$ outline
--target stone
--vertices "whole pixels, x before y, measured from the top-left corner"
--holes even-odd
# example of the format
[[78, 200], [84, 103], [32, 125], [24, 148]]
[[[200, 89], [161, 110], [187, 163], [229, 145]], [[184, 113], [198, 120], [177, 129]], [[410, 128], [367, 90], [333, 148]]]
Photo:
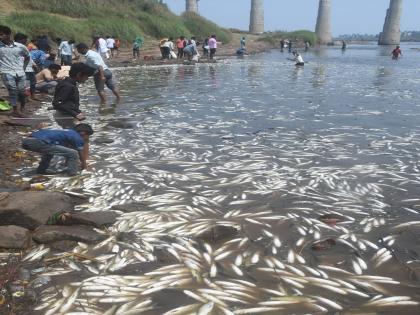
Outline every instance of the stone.
[[118, 218], [118, 214], [113, 211], [98, 211], [96, 212], [72, 212], [65, 216], [63, 221], [59, 223], [66, 225], [84, 225], [98, 227], [98, 228], [102, 227], [106, 227], [110, 226], [115, 223], [116, 219]]
[[77, 242], [75, 241], [70, 241], [66, 240], [64, 241], [59, 241], [47, 244], [51, 248], [51, 250], [61, 252], [68, 252], [72, 250], [73, 248], [77, 246]]
[[93, 243], [98, 242], [104, 240], [106, 236], [95, 231], [93, 228], [85, 226], [64, 226], [50, 225], [48, 226], [44, 225], [35, 230], [33, 236], [33, 240], [38, 243], [47, 244], [56, 242], [61, 241], [74, 241], [88, 243]]
[[120, 211], [126, 213], [144, 211], [153, 211], [153, 209], [147, 207], [147, 205], [143, 203], [126, 203], [128, 204], [119, 205], [115, 205], [111, 208], [114, 210]]
[[311, 249], [316, 251], [327, 250], [331, 249], [332, 247], [336, 245], [336, 241], [333, 239], [327, 239], [325, 240], [316, 242], [312, 244]]
[[109, 122], [107, 126], [110, 127], [118, 129], [132, 129], [134, 128], [134, 124], [126, 121], [120, 120], [117, 120]]
[[30, 244], [31, 238], [29, 230], [18, 226], [12, 225], [7, 226], [0, 226], [0, 248], [11, 249], [22, 249], [26, 248]]
[[0, 200], [0, 225], [17, 225], [32, 230], [36, 229], [39, 226], [47, 223], [48, 219], [56, 213], [64, 211], [70, 212], [75, 208], [71, 198], [62, 193], [41, 191], [24, 191], [20, 192], [11, 192], [6, 199]]
[[319, 220], [331, 226], [334, 226], [341, 222], [345, 221], [346, 219], [345, 217], [337, 214], [331, 213], [333, 214], [326, 214], [319, 217], [318, 220]]
[[220, 225], [216, 225], [211, 229], [198, 236], [199, 239], [210, 243], [215, 243], [234, 237], [238, 235], [238, 230], [233, 227]]

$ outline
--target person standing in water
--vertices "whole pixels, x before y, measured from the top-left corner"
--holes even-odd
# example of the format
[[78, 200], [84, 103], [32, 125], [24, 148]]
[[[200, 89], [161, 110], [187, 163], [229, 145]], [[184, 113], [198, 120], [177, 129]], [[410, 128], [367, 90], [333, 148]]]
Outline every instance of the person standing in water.
[[240, 43], [240, 48], [241, 50], [245, 50], [246, 48], [246, 38], [244, 37], [242, 37]]
[[216, 40], [216, 35], [212, 35], [210, 39], [209, 40], [210, 55], [210, 59], [214, 59], [214, 57], [216, 53], [218, 45], [217, 38]]
[[294, 51], [293, 54], [295, 58], [294, 59], [295, 63], [296, 61], [296, 66], [297, 66], [301, 67], [305, 65], [303, 58], [297, 51]]
[[400, 48], [400, 46], [395, 46], [397, 47], [393, 50], [391, 54], [393, 59], [396, 60], [397, 60], [401, 57], [403, 56], [402, 51]]
[[344, 41], [342, 41], [342, 49], [343, 51], [346, 50], [347, 46], [347, 43]]
[[285, 45], [285, 41], [282, 39], [280, 42], [281, 53], [282, 51], [283, 53]]
[[115, 96], [118, 103], [120, 100], [120, 95], [116, 84], [113, 78], [113, 74], [109, 68], [105, 63], [102, 58], [100, 54], [92, 50], [89, 50], [89, 48], [85, 43], [81, 43], [76, 46], [76, 48], [79, 54], [85, 57], [85, 63], [90, 67], [95, 69], [94, 80], [97, 91], [101, 101], [102, 105], [106, 104], [106, 100], [105, 87], [106, 86], [110, 89]]
[[26, 75], [25, 71], [30, 61], [30, 54], [25, 45], [15, 42], [11, 38], [11, 34], [12, 32], [10, 28], [0, 24], [0, 71], [1, 77], [9, 95], [9, 100], [13, 108], [13, 115], [18, 116], [23, 116], [22, 111], [24, 110], [26, 101], [25, 91], [26, 79]]
[[139, 60], [140, 58], [140, 48], [141, 48], [143, 44], [143, 40], [142, 37], [138, 36], [137, 36], [134, 41], [133, 44], [133, 59], [135, 60]]

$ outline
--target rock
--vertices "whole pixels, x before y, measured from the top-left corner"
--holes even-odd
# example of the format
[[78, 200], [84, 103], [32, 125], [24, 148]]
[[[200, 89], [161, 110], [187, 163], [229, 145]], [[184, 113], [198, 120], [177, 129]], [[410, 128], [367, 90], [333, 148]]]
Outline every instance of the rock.
[[67, 241], [59, 241], [51, 243], [48, 244], [50, 248], [54, 251], [63, 252], [68, 252], [72, 250], [73, 248], [77, 246], [77, 242], [75, 241], [69, 241], [65, 240]]
[[12, 225], [7, 226], [0, 226], [0, 248], [13, 249], [24, 249], [29, 245], [31, 240], [30, 233], [27, 229], [18, 226]]
[[18, 191], [22, 190], [19, 186], [12, 182], [8, 181], [0, 180], [0, 192], [9, 192]]
[[117, 120], [109, 122], [107, 126], [110, 127], [120, 129], [133, 129], [134, 127], [135, 126], [131, 123], [126, 121], [120, 120]]
[[32, 230], [36, 229], [39, 226], [47, 223], [48, 219], [55, 214], [62, 211], [72, 211], [74, 208], [74, 204], [69, 196], [60, 193], [41, 191], [26, 191], [24, 192], [13, 192], [6, 198], [0, 201], [0, 225], [17, 225]]
[[110, 226], [115, 222], [118, 217], [117, 213], [113, 211], [100, 211], [96, 212], [73, 212], [65, 216], [65, 220], [60, 224], [67, 225], [84, 225], [98, 227], [106, 227]]
[[334, 226], [341, 222], [346, 221], [346, 218], [343, 216], [337, 214], [331, 213], [333, 214], [326, 214], [319, 217], [318, 220], [319, 220], [331, 226]]
[[39, 243], [46, 244], [61, 241], [75, 241], [87, 243], [93, 243], [98, 242], [105, 239], [107, 237], [93, 230], [93, 228], [84, 226], [62, 226], [52, 225], [48, 226], [44, 225], [35, 230], [33, 236], [33, 240]]
[[198, 239], [202, 240], [206, 242], [213, 242], [211, 243], [219, 242], [223, 240], [237, 236], [238, 232], [238, 230], [233, 227], [229, 226], [217, 225], [211, 229], [198, 236]]
[[107, 138], [97, 138], [99, 139], [95, 139], [93, 142], [93, 143], [101, 145], [99, 144], [111, 144], [115, 141], [113, 139]]
[[325, 250], [329, 250], [330, 249], [336, 245], [336, 241], [333, 239], [327, 239], [325, 240], [319, 241], [312, 244], [311, 249], [317, 251]]
[[116, 210], [127, 213], [133, 212], [146, 211], [152, 211], [152, 208], [148, 208], [146, 204], [140, 203], [126, 203], [128, 204], [119, 205], [115, 205], [111, 208], [114, 210]]

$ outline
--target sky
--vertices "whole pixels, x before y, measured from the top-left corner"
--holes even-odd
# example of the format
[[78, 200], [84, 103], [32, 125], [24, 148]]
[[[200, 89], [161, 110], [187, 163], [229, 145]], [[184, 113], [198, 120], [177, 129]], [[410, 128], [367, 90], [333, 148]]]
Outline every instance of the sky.
[[[387, 9], [389, 5], [390, 0], [332, 0], [332, 18], [333, 32], [334, 36], [357, 33], [366, 34], [378, 34], [382, 29]], [[265, 23], [266, 31], [308, 29], [313, 31], [315, 27], [319, 0], [264, 0], [265, 10]], [[199, 6], [200, 14], [222, 26], [230, 28], [248, 29], [249, 23], [250, 0], [199, 0]], [[420, 30], [420, 0], [404, 0], [404, 13], [402, 21], [401, 30]], [[185, 0], [164, 0], [171, 10], [178, 14], [182, 13], [185, 9]]]

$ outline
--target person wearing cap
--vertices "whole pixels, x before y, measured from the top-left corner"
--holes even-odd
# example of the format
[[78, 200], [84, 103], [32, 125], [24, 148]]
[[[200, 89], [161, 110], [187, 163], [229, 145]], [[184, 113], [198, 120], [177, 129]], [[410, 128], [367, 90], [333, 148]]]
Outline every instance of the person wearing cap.
[[39, 153], [42, 155], [41, 161], [37, 169], [37, 174], [46, 174], [52, 158], [56, 155], [66, 158], [67, 164], [67, 174], [70, 176], [76, 176], [79, 170], [78, 163], [79, 159], [81, 164], [81, 169], [87, 169], [87, 161], [89, 154], [89, 138], [94, 132], [91, 126], [87, 124], [80, 124], [71, 129], [41, 129], [32, 133], [29, 137], [22, 139], [22, 147], [26, 150]]

